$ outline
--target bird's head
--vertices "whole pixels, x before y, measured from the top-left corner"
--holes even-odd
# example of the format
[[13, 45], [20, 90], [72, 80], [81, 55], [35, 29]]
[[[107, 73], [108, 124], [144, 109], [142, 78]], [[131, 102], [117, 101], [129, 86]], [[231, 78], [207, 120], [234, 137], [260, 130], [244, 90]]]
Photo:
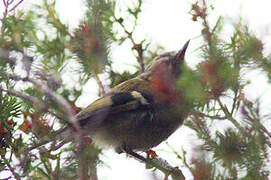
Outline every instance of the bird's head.
[[189, 39], [185, 44], [181, 50], [174, 52], [168, 52], [160, 55], [156, 57], [146, 69], [145, 73], [143, 74], [142, 75], [146, 77], [146, 78], [150, 80], [153, 78], [168, 78], [172, 80], [177, 80], [181, 73], [181, 66], [184, 65], [185, 62], [184, 61], [185, 53], [189, 44]]
[[150, 93], [154, 95], [154, 100], [155, 98], [157, 102], [165, 102], [172, 101], [176, 96], [176, 83], [181, 74], [183, 69], [182, 67], [185, 64], [184, 59], [185, 53], [187, 49], [189, 42], [188, 40], [180, 51], [174, 52], [165, 53], [161, 55], [156, 57], [146, 69], [147, 70], [138, 77], [145, 80], [149, 83], [148, 86]]

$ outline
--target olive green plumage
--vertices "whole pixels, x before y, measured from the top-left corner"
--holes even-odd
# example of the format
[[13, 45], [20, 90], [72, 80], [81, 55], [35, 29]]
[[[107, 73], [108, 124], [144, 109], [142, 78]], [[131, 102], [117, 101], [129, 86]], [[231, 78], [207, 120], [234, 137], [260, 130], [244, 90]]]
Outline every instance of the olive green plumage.
[[76, 115], [76, 119], [83, 131], [85, 135], [90, 135], [98, 146], [103, 147], [113, 147], [118, 153], [125, 149], [134, 150], [146, 150], [159, 144], [170, 136], [183, 122], [189, 113], [189, 109], [185, 100], [181, 92], [177, 91], [175, 87], [176, 80], [181, 76], [181, 68], [184, 64], [184, 57], [189, 41], [181, 50], [175, 53], [166, 53], [154, 59], [146, 71], [137, 77], [124, 82], [115, 87], [107, 94], [103, 97], [95, 101]]

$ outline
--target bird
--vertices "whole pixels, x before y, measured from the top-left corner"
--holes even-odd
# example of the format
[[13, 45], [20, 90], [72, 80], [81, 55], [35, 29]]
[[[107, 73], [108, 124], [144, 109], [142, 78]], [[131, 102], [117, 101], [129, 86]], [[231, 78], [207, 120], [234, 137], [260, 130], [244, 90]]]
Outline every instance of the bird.
[[178, 79], [182, 76], [184, 66], [186, 66], [184, 58], [189, 42], [188, 40], [179, 51], [164, 53], [154, 58], [143, 73], [116, 86], [102, 97], [98, 99], [82, 110], [75, 116], [76, 122], [82, 131], [82, 134], [91, 137], [95, 145], [101, 148], [113, 148], [117, 153], [142, 151], [146, 151], [158, 145], [164, 141], [180, 127], [189, 113], [189, 105], [184, 94], [177, 86]]

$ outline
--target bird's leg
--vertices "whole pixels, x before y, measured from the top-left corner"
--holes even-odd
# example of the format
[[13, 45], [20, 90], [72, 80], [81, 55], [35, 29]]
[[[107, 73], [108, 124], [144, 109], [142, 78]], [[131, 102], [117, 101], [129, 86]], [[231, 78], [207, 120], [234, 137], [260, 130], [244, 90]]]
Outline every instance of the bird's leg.
[[158, 156], [155, 151], [154, 151], [150, 149], [148, 150], [146, 150], [145, 153], [147, 154], [147, 158], [145, 159], [154, 159], [152, 158], [158, 157]]
[[118, 148], [117, 152], [120, 153], [124, 152], [125, 153], [131, 156], [144, 162], [149, 162], [147, 161], [149, 160], [144, 157], [133, 151], [127, 146], [126, 147], [125, 143], [123, 143], [120, 148]]
[[174, 168], [169, 165], [166, 161], [160, 158], [152, 159], [147, 159], [131, 150], [131, 149], [124, 144], [123, 144], [116, 150], [121, 153], [123, 152], [145, 163], [147, 168], [154, 168], [152, 167], [159, 169], [163, 172], [167, 172], [169, 174], [173, 173], [172, 175], [173, 179], [180, 180], [185, 180], [185, 178], [183, 174], [182, 175], [182, 171], [177, 168]]

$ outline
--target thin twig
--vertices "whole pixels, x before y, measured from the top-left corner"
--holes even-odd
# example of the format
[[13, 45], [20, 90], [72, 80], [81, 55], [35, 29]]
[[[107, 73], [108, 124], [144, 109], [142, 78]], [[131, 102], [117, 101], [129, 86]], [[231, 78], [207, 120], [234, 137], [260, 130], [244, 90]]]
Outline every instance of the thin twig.
[[163, 172], [163, 173], [167, 175], [171, 175], [173, 179], [174, 180], [185, 180], [185, 178], [181, 170], [175, 167], [173, 167], [165, 160], [161, 158], [156, 158], [158, 157], [151, 159], [147, 159], [140, 155], [132, 151], [123, 150], [126, 152], [124, 153], [126, 153], [132, 157], [153, 167], [158, 169]]
[[[37, 86], [37, 89], [41, 91], [47, 95], [51, 98], [54, 99], [57, 104], [58, 104], [66, 118], [62, 118], [72, 129], [76, 131], [80, 131], [80, 129], [78, 125], [75, 120], [74, 113], [74, 112], [69, 103], [60, 95], [56, 93], [48, 87], [48, 86], [41, 82], [33, 79], [31, 79], [28, 77], [23, 78], [18, 76], [5, 73], [4, 74], [2, 73], [1, 75], [17, 81], [20, 81], [29, 82]], [[17, 93], [18, 95], [22, 95], [21, 97], [26, 98], [28, 99], [26, 100], [32, 100], [31, 102], [35, 102], [33, 98], [33, 101], [32, 99], [23, 95], [23, 94]]]
[[63, 117], [58, 115], [59, 114], [54, 113], [52, 110], [48, 109], [47, 108], [47, 113], [48, 111], [51, 115], [55, 116], [55, 117], [63, 122], [65, 121]]
[[40, 108], [38, 109], [45, 110], [46, 108], [46, 106], [42, 103], [40, 102], [42, 101], [38, 100], [39, 99], [32, 96], [29, 96], [20, 92], [7, 89], [4, 89], [0, 87], [0, 91], [2, 91], [14, 96], [24, 99], [32, 103], [33, 103], [34, 106]]
[[268, 138], [271, 138], [271, 133], [262, 125], [264, 124], [259, 123], [258, 125], [261, 130], [266, 134], [270, 137]]
[[25, 150], [25, 154], [27, 154], [31, 151], [39, 147], [49, 143], [53, 141], [50, 139], [44, 139], [42, 140], [38, 143], [33, 145], [33, 146], [30, 147]]
[[257, 115], [253, 112], [251, 108], [248, 108], [249, 111], [253, 118], [250, 119], [250, 121], [252, 121], [257, 127], [258, 128], [266, 134], [271, 138], [271, 134], [260, 121], [260, 116], [258, 113]]
[[[226, 107], [226, 106], [223, 105], [220, 99], [217, 99], [218, 102], [222, 110], [225, 114], [226, 116], [230, 121], [231, 122], [236, 126], [234, 127], [237, 127], [242, 133], [248, 137], [251, 137], [251, 134], [247, 133], [243, 128], [237, 121], [238, 120], [234, 119]], [[266, 140], [267, 145], [271, 148], [271, 143], [267, 141]]]
[[[8, 0], [7, 1], [3, 0], [3, 1], [5, 8], [3, 15], [2, 21], [3, 23], [6, 18], [8, 14], [8, 10], [9, 2]], [[4, 27], [3, 24], [1, 30], [3, 34], [3, 29]]]
[[[24, 99], [32, 103], [35, 107], [39, 107], [39, 109], [43, 110], [41, 111], [45, 111], [46, 107], [39, 99], [32, 96], [29, 96], [20, 92], [11, 90], [9, 89], [4, 89], [0, 87], [0, 91], [2, 91], [14, 96]], [[48, 112], [57, 118], [63, 121], [64, 121], [64, 118], [58, 115], [52, 111], [48, 109], [46, 111]]]
[[213, 120], [227, 120], [227, 117], [226, 116], [212, 115], [214, 116], [206, 114], [199, 111], [195, 111], [195, 110], [191, 112], [194, 114], [196, 114], [203, 117], [209, 118]]
[[185, 167], [186, 167], [190, 170], [191, 174], [193, 170], [189, 165], [186, 160], [185, 153], [184, 149], [183, 152], [183, 158], [168, 142], [166, 142], [167, 145], [177, 157], [178, 159], [182, 160], [183, 164], [184, 162]]
[[196, 126], [193, 129], [198, 133], [203, 135], [205, 135], [201, 137], [208, 143], [210, 147], [216, 147], [217, 145], [216, 141], [212, 139], [212, 137], [211, 136], [208, 128], [205, 121], [202, 121], [200, 117], [196, 114], [193, 114], [193, 116], [191, 116], [191, 119], [194, 124], [193, 126]]
[[3, 159], [5, 164], [6, 164], [10, 171], [13, 175], [16, 180], [21, 180], [21, 178], [19, 174], [15, 172], [15, 170], [14, 169], [6, 158], [1, 158]]
[[[270, 138], [271, 138], [271, 134], [260, 121], [260, 119], [259, 114], [257, 117], [254, 113], [251, 108], [248, 108], [249, 111], [252, 116], [252, 118], [249, 118], [249, 122], [250, 120], [255, 126], [255, 130], [257, 127], [259, 131], [262, 135], [263, 137], [264, 135], [265, 139], [269, 139], [265, 136], [265, 134]], [[267, 143], [269, 143], [268, 141]]]
[[60, 95], [51, 90], [48, 86], [43, 83], [40, 82], [36, 80], [27, 78], [29, 82], [31, 82], [35, 85], [36, 85], [39, 90], [43, 92], [49, 96], [53, 99], [55, 100], [55, 101], [59, 106], [66, 117], [65, 119], [64, 117], [65, 122], [74, 130], [78, 132], [80, 131], [80, 128], [78, 124], [76, 123], [74, 115], [74, 112], [69, 103]]
[[20, 0], [15, 6], [14, 4], [14, 8], [13, 6], [9, 11], [10, 12], [16, 9], [24, 0]]
[[243, 132], [241, 133], [247, 134], [240, 124], [238, 123], [236, 119], [233, 118], [231, 114], [226, 107], [227, 106], [224, 106], [219, 98], [217, 100], [221, 108], [228, 120], [229, 120], [241, 131]]
[[99, 77], [96, 73], [96, 72], [91, 73], [93, 74], [94, 78], [95, 79], [97, 83], [99, 88], [99, 92], [100, 96], [104, 96], [105, 94], [105, 90], [103, 85]]
[[138, 55], [137, 58], [138, 62], [140, 66], [140, 71], [142, 74], [145, 70], [145, 66], [143, 58], [143, 53], [142, 44], [143, 40], [141, 43], [137, 44], [133, 38], [133, 31], [131, 32], [128, 31], [122, 22], [123, 21], [118, 20], [115, 15], [112, 17], [116, 20], [115, 21], [119, 23], [119, 24], [123, 29], [126, 34], [127, 34], [127, 38], [131, 41], [133, 45], [132, 49], [135, 49]]
[[46, 152], [55, 151], [57, 150], [69, 142], [71, 142], [67, 140], [63, 140], [63, 141], [56, 145], [54, 142]]
[[[213, 40], [211, 31], [210, 30], [209, 24], [206, 17], [208, 16], [199, 16], [202, 17], [203, 21], [203, 26], [205, 27], [205, 31], [204, 31], [206, 34], [206, 39], [208, 43], [209, 48], [209, 52], [212, 56], [214, 54], [213, 51], [213, 45], [212, 40]], [[207, 5], [205, 0], [201, 1], [203, 2], [203, 10], [207, 11], [205, 10], [207, 10]], [[205, 15], [207, 15], [207, 14], [205, 11]]]

